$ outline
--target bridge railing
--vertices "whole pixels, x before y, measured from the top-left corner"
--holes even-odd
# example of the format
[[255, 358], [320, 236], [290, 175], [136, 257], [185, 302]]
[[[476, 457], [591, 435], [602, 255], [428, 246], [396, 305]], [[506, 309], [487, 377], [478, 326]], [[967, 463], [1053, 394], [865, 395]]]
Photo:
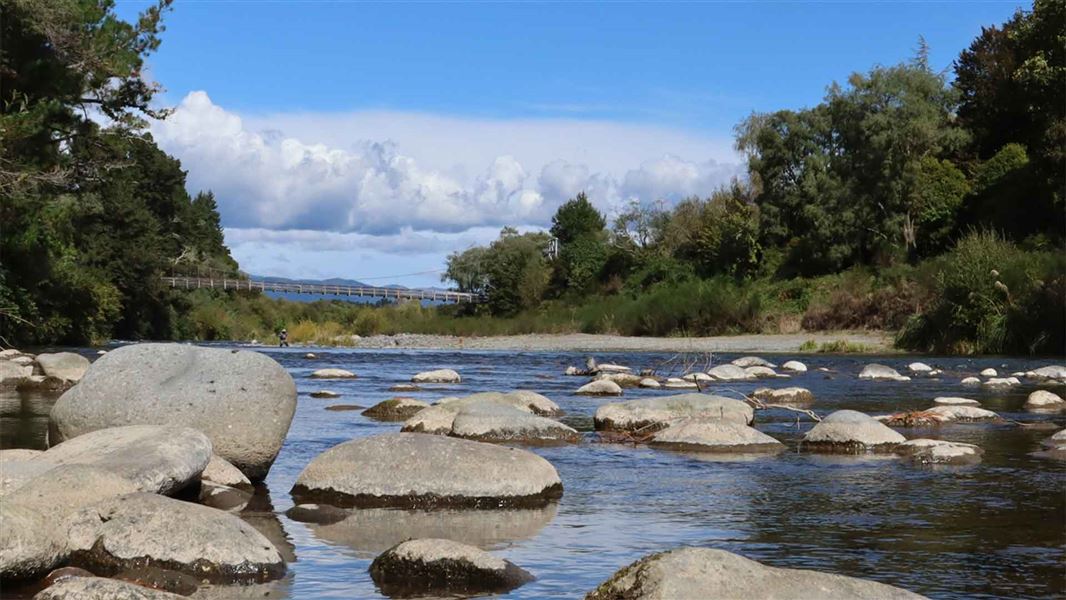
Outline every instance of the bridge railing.
[[408, 300], [412, 299], [460, 303], [475, 303], [482, 302], [483, 298], [476, 294], [443, 290], [432, 290], [363, 286], [355, 286], [315, 284], [292, 282], [275, 282], [246, 279], [210, 278], [183, 276], [166, 276], [161, 279], [172, 287], [182, 289], [215, 289], [308, 294], [364, 297]]

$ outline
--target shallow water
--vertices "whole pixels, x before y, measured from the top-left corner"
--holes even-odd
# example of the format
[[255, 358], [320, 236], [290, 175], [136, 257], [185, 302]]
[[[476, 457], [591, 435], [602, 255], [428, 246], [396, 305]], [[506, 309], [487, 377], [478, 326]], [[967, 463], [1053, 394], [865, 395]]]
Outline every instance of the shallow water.
[[[560, 375], [567, 365], [583, 365], [585, 353], [389, 351], [314, 349], [316, 361], [302, 358], [307, 349], [260, 349], [287, 367], [300, 390], [297, 413], [284, 446], [255, 502], [241, 514], [274, 541], [290, 561], [290, 574], [281, 582], [246, 590], [251, 595], [285, 598], [380, 598], [366, 570], [375, 554], [408, 537], [448, 537], [482, 546], [536, 574], [537, 580], [506, 595], [510, 598], [579, 598], [621, 567], [649, 553], [685, 545], [723, 548], [773, 565], [814, 569], [878, 580], [936, 598], [1046, 598], [1066, 595], [1066, 464], [1029, 456], [1050, 433], [1006, 425], [959, 424], [931, 430], [901, 429], [907, 437], [936, 437], [979, 444], [985, 451], [983, 463], [968, 467], [916, 467], [895, 459], [799, 454], [795, 443], [810, 424], [787, 412], [759, 412], [756, 427], [788, 443], [789, 451], [773, 457], [711, 457], [595, 442], [590, 420], [597, 406], [613, 400], [573, 395], [585, 379]], [[456, 386], [425, 386], [422, 392], [401, 394], [426, 400], [487, 390], [533, 389], [549, 397], [568, 411], [564, 421], [587, 433], [582, 445], [531, 449], [555, 464], [565, 485], [561, 502], [541, 510], [485, 511], [356, 510], [349, 519], [327, 527], [293, 522], [282, 513], [293, 505], [288, 492], [302, 468], [320, 452], [354, 437], [399, 430], [400, 423], [376, 423], [355, 412], [326, 411], [332, 404], [370, 405], [396, 395], [386, 389], [422, 370], [445, 367], [458, 369], [465, 381]], [[787, 380], [712, 385], [712, 391], [748, 392], [756, 387], [798, 385], [812, 390], [819, 415], [845, 407], [873, 414], [928, 408], [935, 396], [968, 396], [1009, 419], [1063, 421], [1062, 417], [1025, 413], [1021, 407], [1034, 385], [1021, 385], [1005, 393], [962, 387], [959, 379], [991, 366], [1007, 374], [1055, 362], [997, 358], [970, 359], [923, 357], [922, 361], [948, 370], [943, 377], [896, 383], [861, 381], [855, 377], [865, 363], [882, 362], [903, 371], [913, 357], [799, 356], [811, 370]], [[54, 397], [0, 396], [0, 447], [44, 447], [48, 412]], [[665, 353], [603, 353], [597, 358], [638, 368], [658, 366], [672, 356]], [[360, 375], [357, 380], [311, 380], [310, 371], [326, 367], [346, 368]], [[323, 387], [343, 394], [339, 399], [314, 399], [307, 394]], [[625, 399], [670, 394], [664, 391], [626, 390]], [[764, 355], [778, 364], [794, 357]], [[722, 354], [715, 361], [729, 361], [737, 355]]]

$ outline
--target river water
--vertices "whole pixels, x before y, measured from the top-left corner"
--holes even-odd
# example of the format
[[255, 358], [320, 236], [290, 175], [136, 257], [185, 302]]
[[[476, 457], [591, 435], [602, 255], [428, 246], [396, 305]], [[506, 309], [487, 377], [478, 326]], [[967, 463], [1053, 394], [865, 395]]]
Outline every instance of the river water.
[[[790, 445], [787, 452], [771, 457], [707, 456], [596, 442], [591, 420], [597, 406], [613, 400], [573, 395], [585, 379], [560, 375], [567, 365], [583, 365], [586, 353], [312, 349], [319, 358], [304, 360], [305, 348], [261, 349], [291, 372], [299, 391], [297, 412], [282, 451], [254, 501], [240, 514], [274, 541], [290, 561], [288, 576], [282, 581], [248, 590], [249, 596], [296, 599], [381, 597], [366, 571], [374, 555], [409, 537], [446, 537], [479, 545], [531, 571], [538, 579], [506, 595], [510, 598], [579, 598], [624, 565], [650, 553], [685, 545], [723, 548], [772, 565], [812, 569], [878, 580], [936, 598], [1049, 598], [1066, 596], [1066, 464], [1029, 455], [1053, 432], [1006, 425], [959, 424], [924, 430], [900, 429], [906, 437], [935, 437], [978, 444], [985, 450], [983, 463], [966, 467], [917, 467], [894, 458], [848, 457], [797, 453], [797, 441], [810, 426], [791, 413], [758, 412], [755, 426]], [[400, 423], [378, 423], [353, 412], [326, 411], [332, 404], [372, 404], [396, 395], [387, 388], [429, 368], [455, 368], [465, 379], [459, 386], [428, 386], [411, 396], [431, 402], [440, 397], [489, 390], [531, 389], [548, 396], [568, 412], [563, 420], [587, 434], [581, 445], [532, 449], [556, 466], [566, 489], [560, 503], [543, 510], [447, 511], [356, 510], [346, 521], [326, 526], [295, 523], [283, 514], [293, 504], [288, 492], [303, 467], [320, 452], [351, 438], [399, 430]], [[788, 356], [764, 354], [773, 363], [799, 357], [811, 371], [769, 385], [806, 387], [816, 395], [814, 410], [823, 415], [843, 407], [874, 414], [929, 408], [935, 396], [966, 396], [1012, 420], [1063, 422], [1063, 417], [1025, 413], [1021, 406], [1035, 385], [1025, 384], [1003, 393], [960, 386], [960, 379], [991, 366], [1007, 374], [1061, 361], [996, 358], [920, 358], [947, 371], [941, 378], [900, 382], [869, 382], [855, 378], [865, 363], [878, 362], [904, 370], [913, 357]], [[0, 447], [44, 448], [48, 414], [54, 396], [0, 396]], [[596, 358], [640, 369], [663, 364], [673, 355], [662, 353], [603, 353]], [[346, 368], [360, 375], [357, 380], [312, 381], [310, 371], [326, 367]], [[768, 383], [715, 384], [711, 390], [746, 392]], [[337, 399], [313, 399], [308, 393], [325, 387], [343, 395]], [[626, 390], [625, 399], [666, 395], [664, 391]], [[715, 355], [717, 363], [734, 359], [736, 355]]]

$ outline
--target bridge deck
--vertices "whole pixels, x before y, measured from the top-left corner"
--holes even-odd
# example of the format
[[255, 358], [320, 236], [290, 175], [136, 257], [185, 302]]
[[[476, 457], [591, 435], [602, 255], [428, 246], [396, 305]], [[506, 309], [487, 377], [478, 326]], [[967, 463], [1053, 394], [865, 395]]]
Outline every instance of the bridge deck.
[[482, 301], [481, 297], [472, 293], [448, 291], [362, 286], [331, 285], [285, 282], [274, 282], [242, 279], [208, 278], [181, 276], [167, 276], [162, 278], [164, 282], [175, 288], [188, 289], [208, 288], [213, 289], [258, 291], [265, 292], [281, 292], [307, 294], [386, 298], [402, 300], [426, 300], [442, 302], [469, 303], [477, 303]]

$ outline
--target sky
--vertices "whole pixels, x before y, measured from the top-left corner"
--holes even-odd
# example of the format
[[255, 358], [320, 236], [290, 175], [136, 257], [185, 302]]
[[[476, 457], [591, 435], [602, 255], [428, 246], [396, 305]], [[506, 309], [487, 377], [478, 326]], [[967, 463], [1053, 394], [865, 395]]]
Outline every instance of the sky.
[[[524, 231], [546, 228], [557, 206], [582, 190], [609, 217], [631, 201], [671, 203], [690, 195], [705, 196], [746, 169], [733, 147], [733, 127], [751, 113], [817, 105], [829, 84], [854, 72], [909, 60], [923, 35], [929, 45], [931, 66], [946, 70], [984, 26], [1002, 23], [1024, 4], [1012, 2], [395, 3], [178, 0], [166, 19], [162, 45], [148, 60], [147, 74], [165, 88], [157, 102], [174, 109], [170, 117], [150, 125], [160, 147], [183, 161], [190, 190], [212, 189], [218, 200], [227, 243], [245, 273], [313, 279], [342, 277], [414, 287], [438, 285], [447, 254], [493, 240], [504, 225]], [[118, 15], [131, 20], [147, 3], [118, 0]]]

